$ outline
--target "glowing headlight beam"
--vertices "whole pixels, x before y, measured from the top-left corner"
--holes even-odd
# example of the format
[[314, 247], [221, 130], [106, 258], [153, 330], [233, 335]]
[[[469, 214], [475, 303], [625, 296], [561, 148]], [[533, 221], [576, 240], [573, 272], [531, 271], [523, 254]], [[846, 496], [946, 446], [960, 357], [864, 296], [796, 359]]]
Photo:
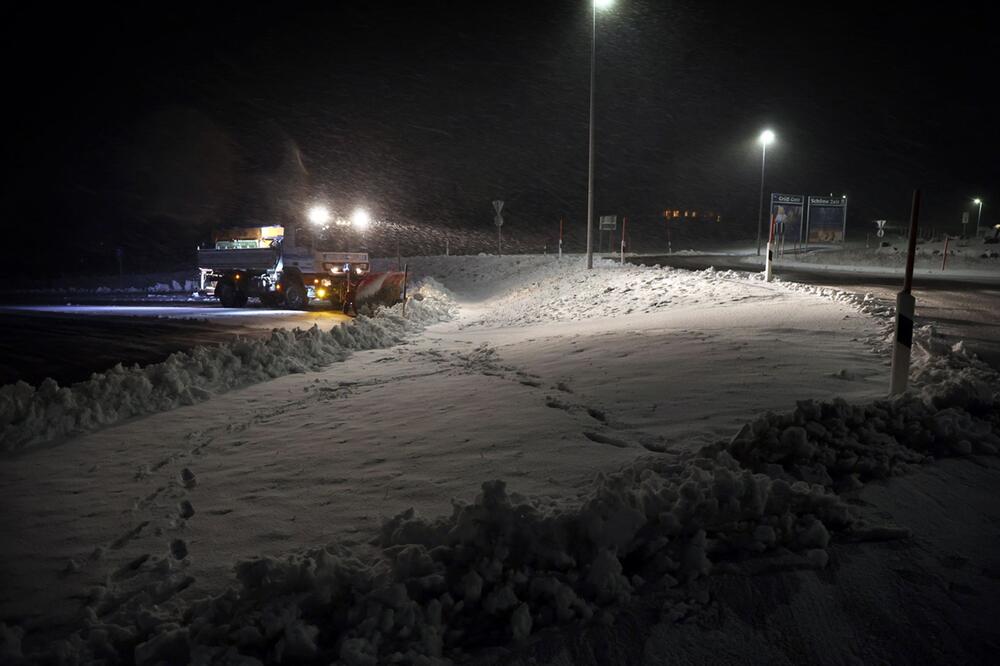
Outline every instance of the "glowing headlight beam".
[[371, 217], [369, 212], [365, 208], [359, 207], [354, 210], [351, 216], [351, 223], [356, 229], [361, 230], [367, 229], [371, 222]]
[[308, 210], [308, 220], [312, 223], [318, 225], [323, 225], [328, 223], [330, 219], [330, 213], [326, 206], [320, 205], [315, 205]]

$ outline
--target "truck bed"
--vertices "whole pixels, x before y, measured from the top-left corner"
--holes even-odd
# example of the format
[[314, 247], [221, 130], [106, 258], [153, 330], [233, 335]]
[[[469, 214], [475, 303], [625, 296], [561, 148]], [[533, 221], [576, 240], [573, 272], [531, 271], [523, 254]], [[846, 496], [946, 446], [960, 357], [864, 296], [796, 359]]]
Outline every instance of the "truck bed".
[[271, 248], [256, 248], [252, 249], [199, 249], [197, 255], [198, 268], [202, 269], [223, 270], [240, 270], [263, 271], [274, 267], [276, 262], [276, 251]]

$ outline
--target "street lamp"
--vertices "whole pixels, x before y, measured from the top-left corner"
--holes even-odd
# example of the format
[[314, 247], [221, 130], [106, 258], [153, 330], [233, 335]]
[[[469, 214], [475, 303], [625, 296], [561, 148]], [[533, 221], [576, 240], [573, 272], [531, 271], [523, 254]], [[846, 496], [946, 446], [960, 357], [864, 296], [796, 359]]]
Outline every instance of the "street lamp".
[[589, 160], [588, 183], [587, 228], [586, 244], [587, 248], [587, 269], [593, 269], [593, 230], [594, 182], [594, 159], [595, 77], [597, 17], [597, 12], [611, 7], [613, 0], [592, 0], [592, 41], [591, 45], [590, 80], [589, 135]]
[[983, 202], [981, 198], [975, 198], [973, 201], [974, 204], [977, 204], [979, 208], [977, 217], [976, 230], [976, 237], [978, 240], [980, 228], [980, 224]]
[[764, 196], [765, 169], [766, 161], [766, 147], [775, 140], [775, 135], [773, 131], [769, 129], [765, 129], [760, 135], [758, 140], [762, 148], [762, 162], [760, 192], [760, 198], [758, 212], [757, 251], [757, 255], [760, 255], [761, 246], [762, 220]]

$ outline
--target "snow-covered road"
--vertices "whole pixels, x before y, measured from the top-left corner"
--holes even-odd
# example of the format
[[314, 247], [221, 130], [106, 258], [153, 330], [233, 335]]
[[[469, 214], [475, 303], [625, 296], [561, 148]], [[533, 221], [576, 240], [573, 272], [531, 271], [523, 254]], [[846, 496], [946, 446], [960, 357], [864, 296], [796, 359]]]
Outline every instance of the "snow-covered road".
[[268, 335], [272, 329], [308, 328], [314, 325], [328, 328], [349, 318], [338, 312], [318, 308], [310, 311], [272, 310], [258, 307], [229, 309], [210, 304], [200, 305], [167, 304], [99, 305], [2, 305], [0, 311], [0, 385], [20, 380], [35, 384], [49, 376], [64, 384], [82, 380], [96, 372], [103, 372], [118, 363], [144, 365], [161, 361], [174, 352], [231, 340], [236, 336], [257, 337]]

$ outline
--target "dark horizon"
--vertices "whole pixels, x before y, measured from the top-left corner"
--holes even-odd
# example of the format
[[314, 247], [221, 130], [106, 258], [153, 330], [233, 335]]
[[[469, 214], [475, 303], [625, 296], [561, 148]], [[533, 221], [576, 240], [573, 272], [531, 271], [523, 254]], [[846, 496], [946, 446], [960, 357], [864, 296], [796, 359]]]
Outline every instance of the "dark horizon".
[[[511, 237], [563, 217], [578, 240], [585, 224], [590, 23], [588, 2], [556, 2], [501, 5], [435, 2], [415, 6], [384, 2], [316, 7], [68, 8], [54, 16], [21, 7], [8, 19], [5, 43], [12, 71], [13, 147], [5, 187], [9, 222], [24, 243], [5, 264], [12, 273], [27, 273], [40, 256], [59, 260], [66, 272], [108, 270], [118, 245], [147, 265], [184, 254], [213, 226], [291, 221], [317, 199], [345, 210], [364, 203], [379, 215], [417, 228], [439, 226], [491, 234], [490, 199], [505, 198]], [[1000, 221], [1000, 166], [988, 102], [996, 93], [996, 56], [986, 3], [949, 3], [946, 13], [850, 6], [739, 5], [621, 1], [599, 18], [596, 213], [654, 217], [666, 207], [718, 210], [738, 231], [754, 235], [761, 154], [755, 138], [767, 126], [779, 137], [768, 153], [767, 192], [849, 195], [849, 230], [862, 233], [874, 218], [906, 219], [913, 186], [924, 187], [923, 225], [958, 233], [963, 210], [975, 217], [972, 196], [984, 198], [983, 224]]]

